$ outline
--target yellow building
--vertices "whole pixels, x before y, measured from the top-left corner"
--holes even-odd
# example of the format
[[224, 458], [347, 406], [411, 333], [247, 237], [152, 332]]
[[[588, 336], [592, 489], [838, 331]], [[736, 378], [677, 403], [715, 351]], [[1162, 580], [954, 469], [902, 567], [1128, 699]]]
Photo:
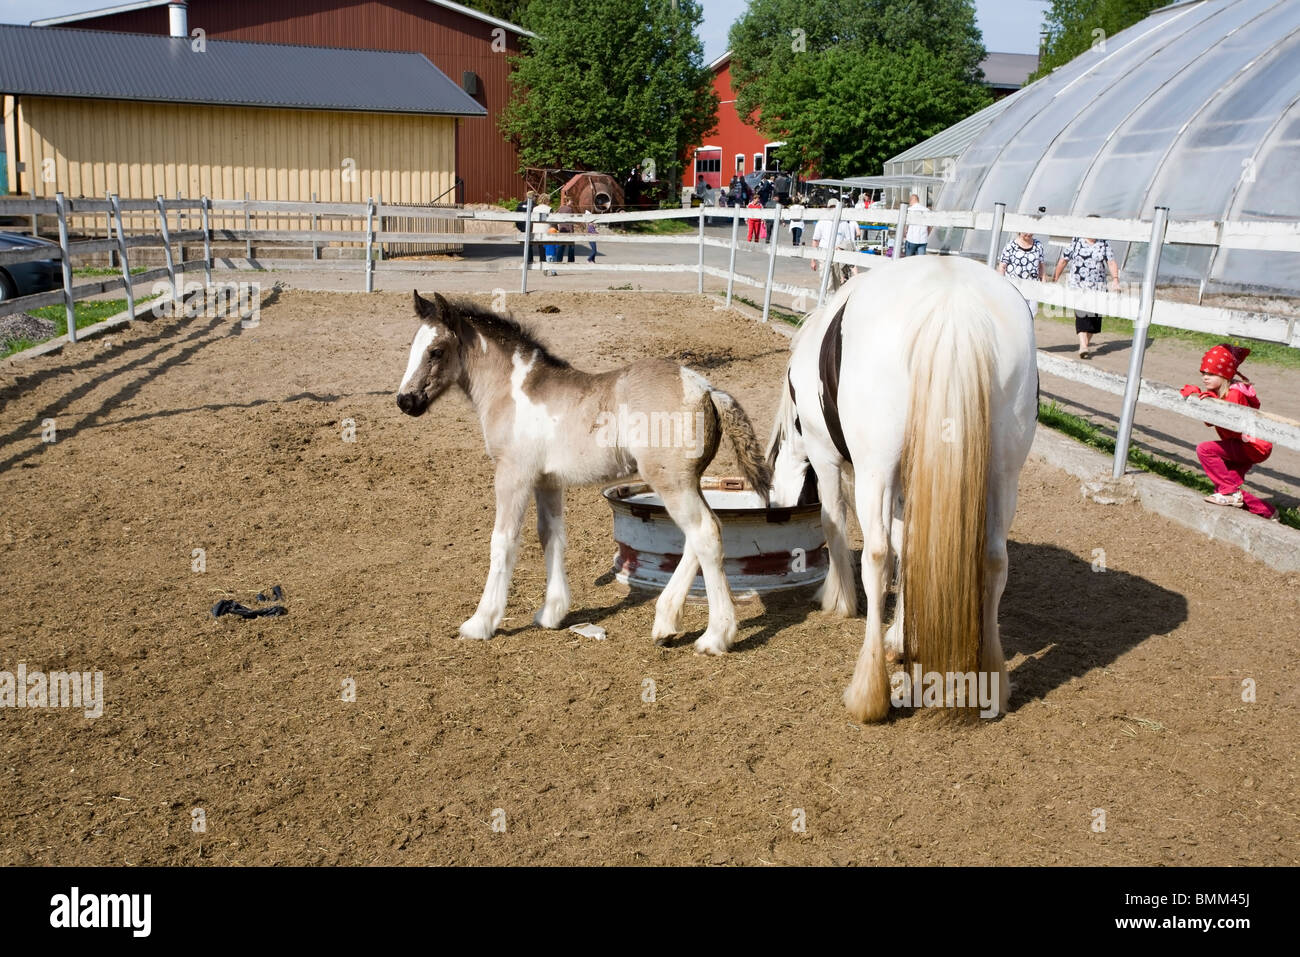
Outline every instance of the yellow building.
[[200, 35], [173, 37], [0, 25], [0, 79], [9, 195], [102, 197], [111, 192], [130, 199], [168, 197], [294, 201], [357, 202], [381, 195], [386, 203], [454, 202], [457, 125], [465, 118], [481, 118], [487, 112], [421, 54], [206, 40]]

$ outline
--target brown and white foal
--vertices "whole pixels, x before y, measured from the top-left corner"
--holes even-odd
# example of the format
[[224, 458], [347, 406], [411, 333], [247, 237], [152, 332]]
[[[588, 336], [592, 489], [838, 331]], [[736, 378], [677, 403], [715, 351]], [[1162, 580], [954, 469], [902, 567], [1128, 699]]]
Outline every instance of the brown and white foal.
[[462, 638], [489, 639], [503, 619], [522, 523], [530, 495], [535, 496], [547, 572], [546, 598], [534, 621], [545, 628], [559, 628], [570, 607], [570, 592], [564, 568], [563, 488], [567, 485], [603, 482], [640, 474], [660, 498], [686, 537], [682, 558], [657, 603], [652, 637], [660, 643], [681, 632], [681, 610], [697, 569], [702, 565], [709, 608], [709, 627], [695, 643], [697, 653], [724, 654], [736, 638], [735, 609], [723, 569], [720, 525], [700, 491], [700, 479], [716, 454], [722, 432], [730, 437], [747, 480], [765, 499], [770, 484], [768, 464], [746, 414], [732, 396], [712, 386], [696, 372], [664, 360], [644, 360], [611, 372], [588, 374], [553, 355], [518, 321], [465, 301], [450, 302], [436, 293], [431, 301], [414, 295], [415, 311], [420, 320], [396, 402], [403, 413], [418, 417], [453, 384], [463, 389], [478, 413], [489, 455], [495, 460], [496, 519], [490, 547], [490, 571], [476, 613], [459, 627]]

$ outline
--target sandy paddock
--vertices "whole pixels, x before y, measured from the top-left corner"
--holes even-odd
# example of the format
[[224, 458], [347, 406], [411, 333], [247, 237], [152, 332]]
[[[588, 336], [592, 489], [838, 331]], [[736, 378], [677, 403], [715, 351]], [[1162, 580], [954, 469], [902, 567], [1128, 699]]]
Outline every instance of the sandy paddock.
[[[1024, 471], [1001, 622], [1014, 685], [1010, 715], [956, 729], [908, 715], [875, 727], [852, 723], [840, 703], [864, 626], [815, 613], [801, 596], [741, 608], [741, 642], [726, 659], [697, 658], [688, 645], [706, 623], [702, 606], [687, 608], [692, 633], [669, 649], [651, 644], [652, 605], [610, 584], [610, 513], [594, 488], [567, 493], [573, 622], [596, 621], [610, 632], [605, 642], [530, 626], [545, 580], [530, 518], [504, 633], [487, 643], [456, 640], [456, 626], [474, 609], [486, 570], [493, 472], [466, 400], [446, 398], [442, 416], [402, 417], [392, 401], [414, 327], [407, 296], [286, 292], [275, 294], [256, 329], [222, 317], [156, 321], [3, 370], [0, 380], [1, 669], [102, 670], [105, 713], [94, 721], [66, 710], [0, 710], [0, 863], [936, 863], [1297, 864], [1297, 581], [1135, 507], [1081, 501], [1077, 481], [1035, 462]], [[674, 354], [738, 396], [767, 434], [788, 340], [699, 296], [542, 292], [509, 301], [564, 356], [593, 371], [645, 355]], [[289, 616], [246, 621], [208, 616], [218, 598], [249, 599], [280, 583]], [[55, 419], [57, 442], [41, 442], [43, 420]], [[203, 808], [206, 832], [191, 829], [192, 809]], [[205, 550], [206, 572], [192, 571], [194, 549]], [[1256, 701], [1243, 701], [1243, 679], [1254, 679]], [[714, 472], [732, 468], [726, 446]]]

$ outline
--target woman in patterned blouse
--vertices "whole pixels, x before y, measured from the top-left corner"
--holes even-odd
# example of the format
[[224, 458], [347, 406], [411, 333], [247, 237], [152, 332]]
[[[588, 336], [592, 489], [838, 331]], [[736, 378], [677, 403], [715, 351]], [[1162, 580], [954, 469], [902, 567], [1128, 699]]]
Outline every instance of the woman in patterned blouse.
[[[1021, 232], [1006, 244], [999, 257], [997, 269], [1000, 274], [1018, 278], [1044, 281], [1046, 273], [1044, 245], [1031, 233]], [[1038, 304], [1037, 300], [1027, 299], [1031, 315], [1036, 317]]]
[[[1058, 281], [1068, 262], [1072, 266], [1068, 283], [1069, 288], [1090, 289], [1106, 289], [1106, 273], [1110, 273], [1110, 286], [1118, 290], [1118, 266], [1108, 241], [1075, 237], [1058, 262], [1052, 282]], [[1101, 314], [1075, 310], [1076, 330], [1079, 340], [1079, 357], [1084, 360], [1091, 357], [1091, 337], [1101, 331]]]

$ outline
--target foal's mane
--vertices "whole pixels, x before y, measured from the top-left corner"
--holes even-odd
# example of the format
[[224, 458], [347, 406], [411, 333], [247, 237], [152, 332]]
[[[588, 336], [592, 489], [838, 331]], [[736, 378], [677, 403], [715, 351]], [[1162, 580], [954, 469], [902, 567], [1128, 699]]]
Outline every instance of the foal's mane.
[[[565, 360], [553, 354], [531, 328], [510, 314], [501, 314], [462, 298], [451, 303], [461, 320], [477, 333], [501, 345], [508, 351], [517, 347], [526, 352], [536, 351], [541, 362], [545, 365], [557, 368], [569, 368], [570, 364]], [[426, 325], [436, 320], [424, 319]]]

